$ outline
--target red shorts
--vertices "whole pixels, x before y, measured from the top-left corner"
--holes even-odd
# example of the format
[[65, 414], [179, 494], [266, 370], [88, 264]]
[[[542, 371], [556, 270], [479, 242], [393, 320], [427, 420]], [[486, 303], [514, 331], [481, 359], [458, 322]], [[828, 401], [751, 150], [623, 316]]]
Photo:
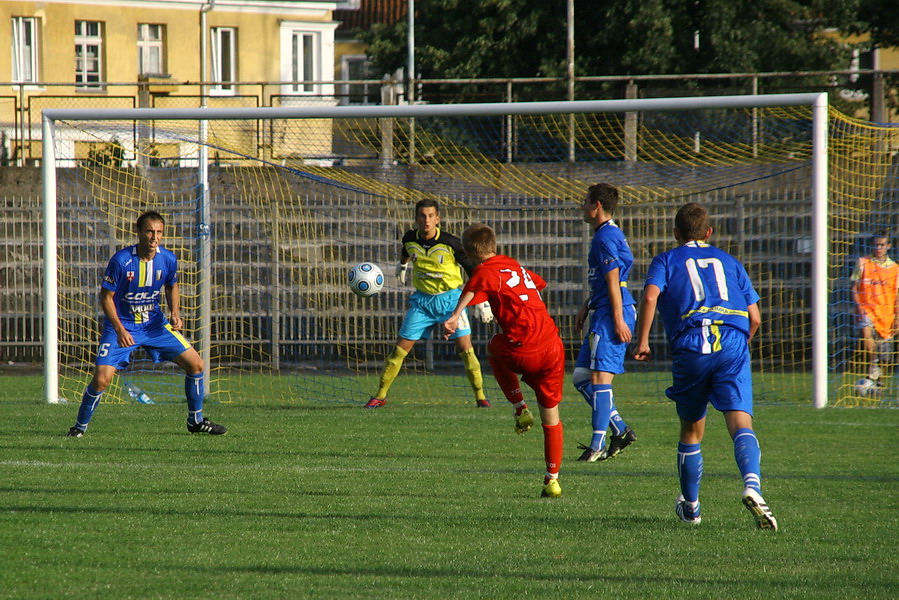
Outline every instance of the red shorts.
[[557, 337], [549, 339], [546, 344], [526, 347], [512, 343], [502, 334], [497, 334], [489, 341], [487, 349], [490, 357], [511, 371], [520, 375], [522, 380], [535, 391], [538, 402], [543, 407], [552, 408], [558, 405], [562, 399], [565, 374], [565, 350], [561, 339]]

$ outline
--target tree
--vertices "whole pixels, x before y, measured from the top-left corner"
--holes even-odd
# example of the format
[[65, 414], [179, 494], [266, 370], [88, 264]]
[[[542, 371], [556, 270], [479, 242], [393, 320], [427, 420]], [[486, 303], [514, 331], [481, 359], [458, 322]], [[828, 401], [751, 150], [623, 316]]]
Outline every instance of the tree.
[[[561, 15], [553, 15], [546, 3], [529, 0], [417, 0], [416, 5], [416, 68], [418, 77], [436, 78], [535, 77], [558, 71], [559, 46], [563, 60], [565, 52], [564, 3]], [[369, 44], [368, 55], [380, 72], [389, 73], [406, 66], [406, 37], [409, 24], [404, 19], [390, 26], [377, 25], [367, 32], [360, 32], [360, 38]]]
[[899, 47], [899, 3], [892, 0], [832, 0], [834, 5], [829, 8], [834, 11], [841, 11], [843, 20], [849, 24], [845, 30], [849, 33], [870, 35], [872, 46], [881, 48], [890, 47]]
[[[575, 24], [576, 72], [579, 76], [675, 73], [722, 73], [818, 70], [845, 68], [847, 52], [833, 36], [821, 35], [828, 27], [848, 31], [851, 24], [862, 29], [879, 14], [873, 7], [885, 0], [575, 0]], [[564, 0], [416, 0], [416, 63], [419, 78], [459, 78], [564, 76], [566, 72], [566, 13]], [[381, 72], [391, 72], [406, 65], [406, 22], [402, 21], [390, 26], [378, 26], [359, 35], [370, 44], [368, 55]], [[887, 38], [898, 29], [878, 25], [878, 31]]]

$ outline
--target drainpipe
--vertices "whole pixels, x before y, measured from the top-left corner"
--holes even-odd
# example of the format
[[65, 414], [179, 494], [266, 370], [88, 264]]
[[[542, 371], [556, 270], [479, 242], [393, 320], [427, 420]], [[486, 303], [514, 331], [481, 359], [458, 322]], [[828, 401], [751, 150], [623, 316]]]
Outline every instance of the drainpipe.
[[207, 13], [213, 9], [215, 4], [215, 0], [209, 0], [200, 7], [200, 62], [201, 98], [201, 107], [207, 107], [206, 97], [207, 93], [207, 87], [205, 83], [208, 78], [208, 46], [207, 23]]

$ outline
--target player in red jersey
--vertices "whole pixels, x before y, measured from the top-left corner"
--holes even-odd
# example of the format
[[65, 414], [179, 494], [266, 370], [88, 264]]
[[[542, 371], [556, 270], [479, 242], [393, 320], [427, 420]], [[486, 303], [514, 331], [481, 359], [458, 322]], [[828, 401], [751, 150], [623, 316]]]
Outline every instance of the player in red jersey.
[[503, 332], [494, 336], [488, 344], [487, 353], [495, 377], [506, 397], [515, 407], [515, 428], [518, 433], [528, 432], [534, 421], [523, 396], [518, 376], [534, 390], [539, 405], [544, 437], [544, 455], [546, 466], [542, 497], [560, 497], [562, 492], [558, 479], [563, 451], [563, 429], [558, 407], [561, 400], [565, 373], [565, 352], [558, 330], [539, 293], [547, 284], [540, 276], [524, 268], [514, 259], [496, 253], [496, 233], [486, 224], [473, 224], [462, 234], [462, 244], [469, 258], [475, 266], [452, 315], [443, 325], [446, 338], [456, 329], [460, 315], [467, 305], [488, 301]]

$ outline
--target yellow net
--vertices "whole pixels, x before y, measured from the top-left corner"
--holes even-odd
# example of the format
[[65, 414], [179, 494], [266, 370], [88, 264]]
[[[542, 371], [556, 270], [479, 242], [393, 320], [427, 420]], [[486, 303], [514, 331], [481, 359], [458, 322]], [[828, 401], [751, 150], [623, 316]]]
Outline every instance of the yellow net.
[[[616, 215], [636, 256], [630, 287], [637, 297], [651, 257], [673, 245], [671, 230], [675, 208], [690, 200], [709, 206], [715, 232], [712, 242], [743, 260], [762, 298], [763, 327], [753, 349], [757, 400], [808, 403], [811, 395], [811, 110], [803, 107], [620, 114], [469, 116], [404, 119], [373, 118], [210, 121], [206, 130], [191, 122], [61, 122], [57, 145], [58, 169], [61, 397], [77, 401], [89, 377], [102, 320], [96, 296], [105, 263], [116, 249], [135, 243], [133, 221], [144, 210], [158, 210], [168, 218], [165, 244], [179, 256], [183, 314], [190, 338], [209, 360], [211, 400], [283, 403], [302, 401], [362, 402], [375, 391], [384, 358], [394, 344], [410, 290], [392, 276], [403, 232], [411, 227], [414, 202], [427, 197], [440, 201], [444, 228], [458, 235], [472, 221], [486, 222], [497, 230], [501, 250], [542, 275], [550, 284], [545, 297], [573, 359], [582, 338], [572, 323], [586, 292], [586, 252], [590, 236], [578, 206], [588, 186], [604, 180], [620, 187], [624, 200]], [[897, 130], [856, 121], [832, 111], [830, 118], [830, 401], [839, 404], [876, 404], [895, 396], [895, 345], [882, 345], [882, 372], [876, 392], [855, 385], [867, 373], [849, 295], [851, 266], [863, 250], [860, 243], [872, 230], [897, 228]], [[435, 336], [417, 343], [390, 395], [396, 401], [467, 401], [472, 396], [453, 345]], [[174, 365], [155, 365], [140, 350], [120, 381], [146, 390], [154, 399], [177, 401], [182, 397], [180, 375]], [[649, 365], [627, 362], [642, 399], [663, 400], [670, 360], [660, 328], [653, 331], [656, 361]], [[362, 260], [380, 264], [388, 282], [381, 293], [365, 300], [352, 295], [345, 281], [348, 269]], [[489, 382], [484, 346], [496, 326], [473, 323], [473, 340]], [[197, 175], [201, 141], [209, 149], [209, 192], [204, 196]], [[198, 249], [208, 227], [212, 255], [208, 265], [201, 260]], [[200, 198], [209, 205], [210, 221], [203, 223]], [[118, 383], [107, 397], [126, 398]]]

